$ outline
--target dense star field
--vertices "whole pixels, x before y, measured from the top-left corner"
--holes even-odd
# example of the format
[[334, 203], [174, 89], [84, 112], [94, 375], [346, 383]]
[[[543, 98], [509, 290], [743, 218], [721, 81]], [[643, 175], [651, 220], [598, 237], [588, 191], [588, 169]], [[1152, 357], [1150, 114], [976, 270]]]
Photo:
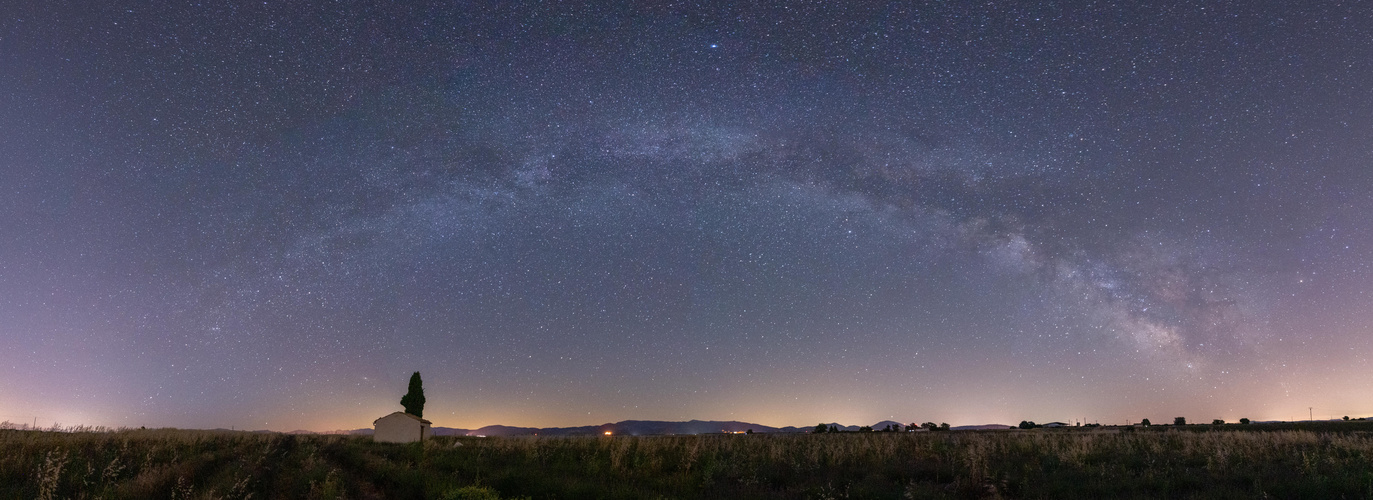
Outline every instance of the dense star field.
[[329, 430], [366, 427], [398, 406], [411, 371], [424, 374], [427, 417], [440, 426], [574, 426], [630, 419], [747, 421], [776, 426], [901, 421], [965, 424], [1064, 421], [1262, 420], [1373, 414], [1373, 221], [1373, 6], [1366, 2], [1075, 2], [1070, 5], [873, 2], [649, 3], [419, 2], [312, 5], [277, 1], [198, 5], [21, 1], [0, 9], [0, 418], [17, 423]]

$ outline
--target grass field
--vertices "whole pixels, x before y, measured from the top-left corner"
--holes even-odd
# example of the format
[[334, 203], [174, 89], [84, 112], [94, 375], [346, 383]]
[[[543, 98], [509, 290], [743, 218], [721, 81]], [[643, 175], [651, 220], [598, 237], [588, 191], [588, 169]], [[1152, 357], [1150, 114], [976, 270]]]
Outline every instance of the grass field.
[[264, 434], [188, 430], [50, 431], [0, 430], [0, 498], [223, 499], [320, 498], [814, 498], [1373, 498], [1373, 422], [1343, 423], [1164, 427], [953, 432], [619, 437], [436, 438], [424, 445], [380, 444], [361, 436]]

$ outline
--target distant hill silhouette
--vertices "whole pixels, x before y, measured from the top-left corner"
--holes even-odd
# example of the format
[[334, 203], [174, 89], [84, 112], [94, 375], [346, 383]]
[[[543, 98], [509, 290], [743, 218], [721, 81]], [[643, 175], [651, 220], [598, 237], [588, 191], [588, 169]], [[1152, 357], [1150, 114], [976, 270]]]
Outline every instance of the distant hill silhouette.
[[472, 435], [495, 436], [539, 435], [550, 436], [599, 435], [610, 432], [614, 435], [654, 435], [699, 434], [745, 432], [751, 429], [755, 432], [788, 432], [784, 429], [736, 421], [706, 421], [694, 420], [683, 422], [629, 420], [620, 422], [589, 426], [540, 428], [515, 427], [494, 425], [471, 430], [434, 427], [435, 435]]
[[983, 424], [979, 425], [968, 425], [951, 427], [951, 430], [1003, 430], [1016, 428], [1016, 426], [1001, 424]]
[[[857, 432], [862, 426], [847, 426], [836, 423], [829, 423], [825, 426], [832, 428], [835, 428], [840, 431], [846, 431]], [[809, 426], [801, 429], [797, 432], [809, 432], [814, 430], [815, 426]]]
[[[472, 429], [432, 427], [433, 435], [440, 436], [516, 436], [530, 435], [553, 436], [601, 435], [608, 431], [615, 435], [684, 435], [745, 432], [751, 430], [756, 433], [806, 433], [812, 431], [816, 426], [794, 427], [775, 427], [739, 421], [659, 421], [627, 420], [619, 422], [590, 426], [540, 428], [493, 425]], [[1013, 426], [995, 424], [956, 427], [953, 429], [1005, 429]], [[857, 432], [861, 426], [832, 423], [826, 425], [842, 431]], [[870, 426], [875, 430], [880, 430], [888, 425], [905, 426], [895, 421], [882, 421]], [[374, 431], [368, 428], [349, 431], [332, 431], [369, 436]]]

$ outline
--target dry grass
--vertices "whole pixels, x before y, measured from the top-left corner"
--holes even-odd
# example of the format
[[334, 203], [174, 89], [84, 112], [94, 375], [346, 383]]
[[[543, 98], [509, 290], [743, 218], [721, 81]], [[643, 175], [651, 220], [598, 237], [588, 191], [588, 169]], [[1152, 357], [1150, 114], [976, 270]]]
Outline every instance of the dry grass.
[[192, 499], [351, 498], [683, 498], [1373, 498], [1373, 434], [1357, 425], [1339, 431], [1267, 430], [1260, 426], [1193, 427], [1122, 432], [1112, 429], [967, 432], [761, 435], [469, 438], [439, 437], [422, 446], [374, 443], [365, 437], [324, 435], [314, 436], [178, 430], [0, 430], [0, 498], [183, 498]]

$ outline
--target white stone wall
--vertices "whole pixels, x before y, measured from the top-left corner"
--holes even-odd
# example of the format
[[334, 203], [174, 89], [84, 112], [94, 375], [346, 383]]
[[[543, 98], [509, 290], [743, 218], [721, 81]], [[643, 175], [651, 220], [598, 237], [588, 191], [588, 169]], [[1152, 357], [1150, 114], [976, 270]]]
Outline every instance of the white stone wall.
[[376, 442], [392, 442], [403, 443], [417, 441], [431, 437], [432, 432], [429, 424], [425, 424], [411, 416], [398, 412], [376, 420], [373, 437]]

